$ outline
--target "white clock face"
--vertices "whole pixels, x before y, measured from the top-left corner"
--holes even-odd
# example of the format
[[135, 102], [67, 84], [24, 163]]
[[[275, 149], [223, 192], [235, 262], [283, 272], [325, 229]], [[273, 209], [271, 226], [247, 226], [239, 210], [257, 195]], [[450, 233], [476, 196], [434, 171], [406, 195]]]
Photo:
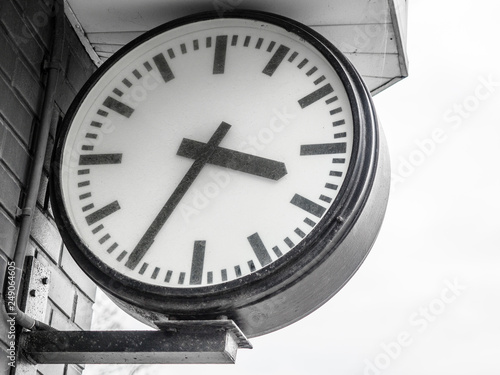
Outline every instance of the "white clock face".
[[83, 244], [103, 262], [119, 273], [143, 283], [173, 288], [193, 288], [221, 284], [242, 278], [269, 266], [308, 238], [335, 201], [346, 177], [353, 147], [353, 116], [346, 90], [334, 69], [316, 49], [296, 35], [264, 22], [230, 18], [202, 21], [178, 27], [143, 42], [120, 59], [102, 75], [75, 113], [64, 144], [60, 182], [68, 218]]

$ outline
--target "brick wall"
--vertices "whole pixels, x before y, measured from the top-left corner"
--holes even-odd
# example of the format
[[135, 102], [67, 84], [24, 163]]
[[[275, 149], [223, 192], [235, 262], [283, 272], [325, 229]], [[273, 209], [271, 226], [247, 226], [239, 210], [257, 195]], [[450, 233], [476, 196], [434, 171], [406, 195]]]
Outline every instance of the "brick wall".
[[[32, 147], [39, 122], [39, 114], [43, 98], [46, 76], [43, 70], [43, 62], [49, 55], [50, 41], [53, 30], [51, 0], [0, 0], [0, 283], [4, 283], [7, 263], [13, 259], [19, 223], [16, 219], [16, 208], [22, 206], [33, 151]], [[44, 321], [60, 330], [90, 329], [92, 306], [95, 296], [95, 286], [83, 273], [75, 263], [64, 246], [56, 228], [48, 196], [49, 161], [58, 124], [76, 93], [95, 68], [67, 21], [65, 27], [64, 48], [54, 113], [45, 165], [41, 183], [28, 252], [51, 269], [49, 303]], [[3, 315], [0, 319], [0, 374], [9, 374], [9, 368], [5, 362], [8, 345], [7, 334], [9, 327]], [[38, 374], [49, 375], [79, 374], [83, 370], [77, 365], [38, 365]]]

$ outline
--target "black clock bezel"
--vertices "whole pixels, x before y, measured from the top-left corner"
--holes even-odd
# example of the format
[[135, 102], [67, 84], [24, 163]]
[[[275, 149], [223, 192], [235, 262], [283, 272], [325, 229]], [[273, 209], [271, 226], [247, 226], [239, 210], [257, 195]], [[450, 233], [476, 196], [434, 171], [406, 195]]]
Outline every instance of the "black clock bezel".
[[[365, 203], [372, 186], [374, 170], [377, 162], [378, 138], [376, 119], [367, 118], [365, 113], [372, 113], [370, 99], [358, 74], [341, 52], [323, 37], [308, 27], [288, 18], [265, 12], [249, 10], [238, 10], [220, 14], [216, 12], [204, 12], [174, 20], [151, 30], [123, 47], [106, 61], [91, 77], [76, 96], [65, 117], [55, 148], [51, 171], [51, 196], [54, 215], [65, 244], [76, 261], [100, 287], [115, 298], [140, 309], [187, 318], [208, 318], [223, 314], [230, 315], [241, 307], [286, 291], [287, 287], [298, 282], [306, 274], [313, 271], [315, 267], [331, 254], [354, 224]], [[96, 257], [84, 244], [71, 224], [65, 206], [60, 182], [62, 158], [66, 137], [72, 122], [82, 103], [98, 80], [130, 51], [155, 36], [190, 23], [210, 20], [220, 18], [241, 18], [270, 23], [296, 34], [312, 45], [326, 58], [336, 71], [345, 87], [351, 105], [354, 124], [354, 141], [350, 166], [342, 186], [335, 201], [322, 219], [308, 236], [289, 252], [263, 269], [235, 280], [210, 286], [174, 288], [143, 283], [119, 273]]]

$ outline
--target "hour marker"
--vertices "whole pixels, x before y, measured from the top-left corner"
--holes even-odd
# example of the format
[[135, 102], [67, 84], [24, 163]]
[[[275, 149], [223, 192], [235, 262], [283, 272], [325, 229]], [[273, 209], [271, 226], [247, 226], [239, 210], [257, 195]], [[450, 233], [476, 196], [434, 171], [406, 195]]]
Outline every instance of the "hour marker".
[[336, 108], [330, 111], [330, 115], [334, 115], [338, 113], [342, 112], [342, 108], [341, 107], [337, 107], [339, 108]]
[[293, 52], [289, 59], [288, 60], [289, 62], [293, 62], [297, 56], [298, 54], [297, 52]]
[[120, 164], [122, 160], [122, 154], [91, 154], [87, 155], [80, 155], [79, 165], [93, 165], [114, 164]]
[[333, 88], [330, 84], [326, 84], [298, 101], [301, 107], [301, 108], [305, 108], [310, 105], [314, 103], [327, 95], [333, 92]]
[[235, 46], [237, 45], [238, 35], [233, 35], [232, 38], [231, 42], [231, 46]]
[[337, 120], [339, 121], [332, 122], [332, 126], [337, 127], [335, 126], [340, 126], [345, 124], [345, 120]]
[[241, 269], [239, 265], [237, 265], [234, 267], [235, 271], [236, 277], [241, 277], [242, 275]]
[[298, 65], [297, 67], [300, 69], [301, 69], [308, 63], [308, 59], [303, 59]]
[[124, 103], [119, 101], [114, 98], [108, 96], [104, 101], [103, 104], [106, 107], [128, 118], [131, 116], [134, 111], [135, 110]]
[[254, 233], [254, 234], [248, 237], [247, 238], [258, 260], [262, 267], [266, 266], [267, 264], [271, 263], [271, 259], [269, 254], [258, 233]]
[[289, 51], [290, 49], [284, 45], [280, 45], [267, 64], [263, 71], [263, 73], [269, 76], [272, 76], [273, 74], [279, 66]]
[[290, 203], [317, 217], [320, 219], [326, 210], [324, 207], [296, 193], [290, 202]]
[[227, 271], [226, 269], [222, 269], [221, 271], [221, 275], [222, 281], [227, 281]]
[[143, 263], [143, 264], [140, 269], [139, 272], [139, 274], [143, 275], [147, 268], [148, 268], [149, 264], [147, 263]]
[[153, 62], [154, 62], [164, 81], [165, 82], [167, 82], [175, 78], [173, 73], [168, 64], [165, 57], [162, 53], [159, 54], [153, 57]]
[[127, 251], [122, 251], [116, 259], [120, 262], [127, 254]]
[[193, 48], [194, 50], [198, 50], [199, 48], [199, 43], [197, 39], [193, 40]]
[[134, 76], [138, 79], [142, 78], [142, 76], [140, 72], [136, 69], [134, 70], [133, 71]]
[[254, 272], [256, 269], [254, 262], [251, 260], [247, 262], [248, 266], [249, 266], [250, 272]]
[[346, 136], [346, 132], [342, 132], [344, 133], [338, 133], [334, 134], [334, 138], [336, 139], [341, 138], [345, 138]]
[[120, 209], [120, 207], [118, 201], [114, 201], [89, 215], [85, 218], [88, 224], [88, 225], [92, 225], [110, 215]]
[[104, 230], [104, 227], [101, 223], [100, 225], [93, 229], [92, 232], [94, 234], [95, 234], [102, 230], [103, 228]]
[[346, 142], [339, 142], [337, 143], [319, 144], [301, 145], [300, 155], [320, 155], [329, 154], [346, 153]]
[[292, 248], [296, 245], [292, 242], [294, 241], [291, 241], [289, 237], [286, 237], [284, 240], [284, 241], [287, 245], [290, 248]]
[[164, 281], [168, 283], [169, 282], [170, 282], [173, 271], [169, 270], [168, 270], [165, 277]]
[[250, 42], [251, 38], [250, 36], [246, 36], [244, 42], [244, 47], [248, 47], [248, 46]]
[[174, 59], [175, 58], [175, 54], [172, 48], [169, 48], [167, 51], [168, 54], [171, 59]]
[[207, 272], [207, 282], [208, 284], [212, 284], [213, 282], [213, 273], [214, 272], [211, 271]]
[[116, 88], [114, 90], [113, 88], [113, 93], [120, 97], [123, 96], [123, 92], [120, 90]]
[[222, 35], [216, 37], [215, 51], [213, 69], [213, 74], [224, 74], [226, 56], [227, 42], [227, 35]]
[[332, 200], [333, 199], [324, 195], [320, 195], [319, 199], [327, 203], [331, 203]]
[[122, 80], [122, 83], [129, 88], [133, 85], [132, 84], [129, 80], [125, 78], [125, 79]]
[[110, 236], [111, 235], [107, 234], [105, 235], [101, 238], [99, 239], [99, 243], [102, 244], [107, 241], [110, 237]]
[[313, 227], [317, 224], [316, 223], [310, 219], [309, 218], [305, 218], [304, 220], [304, 224], [305, 223], [310, 226]]
[[146, 69], [148, 72], [152, 70], [152, 67], [150, 63], [148, 62], [146, 62], [143, 64]]
[[182, 284], [180, 285], [184, 284], [185, 276], [185, 272], [181, 272], [179, 276], [178, 283], [178, 284]]
[[192, 285], [197, 285], [201, 284], [202, 280], [203, 272], [204, 261], [206, 241], [195, 241], [191, 266], [190, 283]]
[[282, 253], [278, 246], [276, 246], [272, 248], [274, 252], [277, 255], [275, 256], [281, 257], [282, 255]]
[[182, 54], [186, 54], [187, 53], [187, 49], [185, 44], [183, 43], [180, 45], [181, 51]]
[[260, 49], [263, 42], [263, 38], [259, 38], [257, 42], [255, 47], [256, 49]]
[[107, 249], [107, 253], [112, 253], [118, 246], [118, 245], [116, 242], [114, 243]]
[[325, 186], [325, 188], [332, 189], [332, 190], [336, 190], [338, 189], [338, 185], [333, 184], [329, 183], [326, 183]]
[[151, 279], [156, 279], [159, 273], [160, 269], [159, 267], [155, 267], [155, 268], [151, 276]]
[[274, 42], [276, 41], [271, 41], [271, 42], [268, 47], [267, 50], [267, 52], [271, 52], [273, 49], [276, 43]]
[[305, 234], [300, 228], [296, 228], [294, 231], [296, 234], [302, 238], [306, 237], [305, 236]]

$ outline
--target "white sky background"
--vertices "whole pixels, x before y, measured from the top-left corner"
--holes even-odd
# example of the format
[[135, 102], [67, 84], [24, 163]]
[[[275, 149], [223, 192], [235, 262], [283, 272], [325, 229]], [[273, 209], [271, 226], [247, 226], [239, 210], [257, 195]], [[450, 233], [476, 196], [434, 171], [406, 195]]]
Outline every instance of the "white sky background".
[[[500, 374], [500, 247], [499, 242], [500, 224], [500, 171], [498, 151], [500, 140], [500, 4], [499, 0], [451, 1], [413, 0], [409, 5], [408, 46], [411, 76], [375, 97], [375, 105], [388, 141], [396, 184], [392, 191], [384, 224], [378, 239], [367, 259], [349, 283], [323, 307], [297, 323], [272, 334], [252, 339], [254, 350], [239, 350], [236, 365], [173, 365], [149, 366], [140, 370], [138, 374], [218, 374], [328, 374], [481, 375]], [[114, 366], [88, 365], [84, 375], [128, 374], [137, 366]], [[428, 155], [422, 156], [418, 142], [427, 146]], [[127, 329], [140, 329], [131, 322]], [[404, 345], [395, 347], [398, 337]], [[458, 285], [454, 294], [448, 287]]]

